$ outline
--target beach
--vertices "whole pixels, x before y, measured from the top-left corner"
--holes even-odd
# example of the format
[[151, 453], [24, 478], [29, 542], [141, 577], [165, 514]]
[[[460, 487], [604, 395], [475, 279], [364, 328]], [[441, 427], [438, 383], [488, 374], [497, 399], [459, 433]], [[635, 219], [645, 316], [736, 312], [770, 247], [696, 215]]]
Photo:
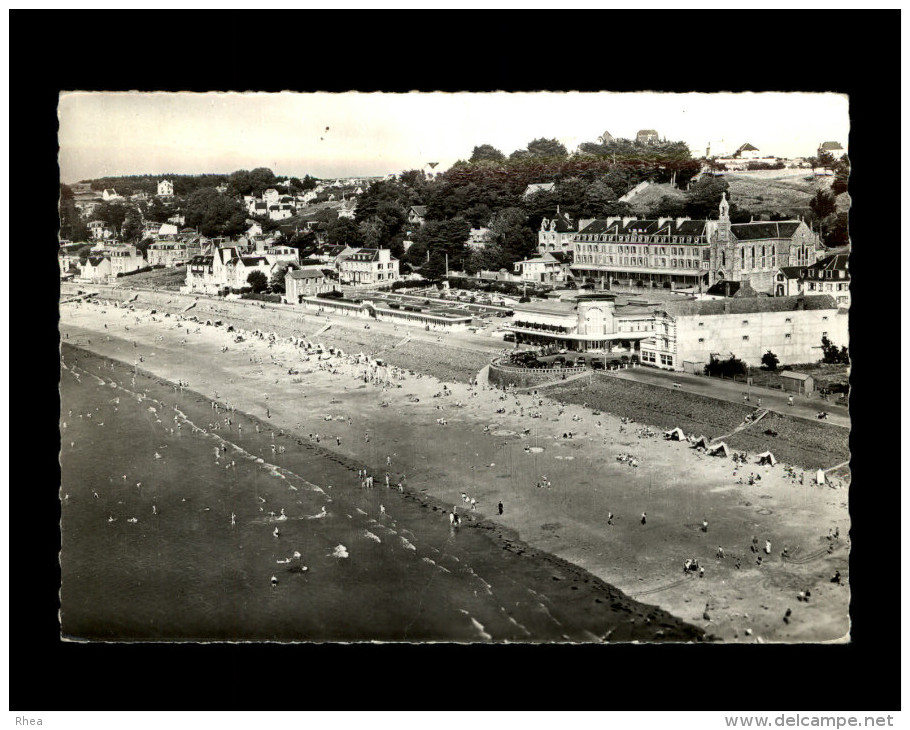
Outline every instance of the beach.
[[[187, 389], [298, 439], [333, 454], [382, 478], [386, 472], [411, 495], [422, 494], [438, 508], [425, 516], [446, 523], [452, 506], [489, 535], [487, 540], [501, 550], [513, 549], [534, 560], [549, 556], [584, 571], [643, 604], [654, 606], [722, 641], [810, 642], [843, 640], [849, 635], [848, 484], [836, 481], [816, 486], [813, 473], [781, 464], [760, 467], [753, 452], [743, 464], [702, 454], [685, 442], [665, 441], [660, 429], [581, 404], [563, 404], [549, 398], [546, 390], [509, 393], [466, 382], [462, 360], [452, 356], [452, 380], [444, 383], [411, 367], [436, 355], [441, 360], [459, 348], [447, 339], [403, 342], [399, 363], [409, 371], [395, 374], [397, 344], [405, 335], [387, 324], [373, 323], [363, 336], [384, 344], [383, 364], [350, 362], [346, 356], [359, 353], [356, 325], [335, 326], [314, 338], [327, 347], [342, 347], [345, 357], [309, 355], [285, 336], [259, 339], [247, 330], [241, 343], [227, 318], [219, 326], [179, 319], [193, 313], [153, 314], [137, 302], [134, 310], [104, 302], [62, 304], [60, 329], [64, 342], [131, 366], [168, 383], [187, 383]], [[694, 557], [705, 572], [683, 572], [684, 561]], [[471, 366], [490, 359], [491, 350], [468, 356]], [[829, 581], [836, 570], [842, 577], [841, 584]]]

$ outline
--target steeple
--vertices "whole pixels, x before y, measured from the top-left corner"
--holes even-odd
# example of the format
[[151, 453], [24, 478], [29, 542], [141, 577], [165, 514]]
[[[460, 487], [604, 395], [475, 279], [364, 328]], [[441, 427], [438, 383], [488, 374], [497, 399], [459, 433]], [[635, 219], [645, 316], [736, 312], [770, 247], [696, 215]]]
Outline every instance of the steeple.
[[717, 231], [717, 240], [725, 244], [730, 242], [731, 238], [731, 225], [729, 215], [729, 205], [724, 191], [719, 207], [719, 217]]
[[729, 221], [729, 204], [726, 198], [726, 193], [722, 192], [722, 199], [719, 208], [719, 220], [724, 221], [724, 220]]

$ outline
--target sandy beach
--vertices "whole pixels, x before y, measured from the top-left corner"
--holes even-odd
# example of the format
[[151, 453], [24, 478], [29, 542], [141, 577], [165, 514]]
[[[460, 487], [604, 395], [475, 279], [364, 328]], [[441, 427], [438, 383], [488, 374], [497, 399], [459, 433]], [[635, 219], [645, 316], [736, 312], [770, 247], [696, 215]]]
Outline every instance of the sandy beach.
[[[814, 474], [782, 464], [758, 467], [755, 453], [743, 464], [698, 453], [688, 443], [665, 441], [660, 430], [580, 405], [563, 405], [547, 398], [546, 390], [516, 394], [410, 373], [398, 377], [387, 367], [373, 368], [335, 357], [320, 360], [283, 338], [273, 342], [248, 335], [238, 344], [227, 320], [219, 328], [185, 320], [102, 302], [61, 304], [60, 336], [75, 345], [133, 365], [168, 381], [188, 383], [188, 388], [309, 440], [318, 434], [321, 446], [434, 497], [493, 524], [527, 544], [579, 566], [636, 599], [657, 606], [725, 641], [810, 642], [843, 640], [849, 635], [848, 486], [842, 482], [814, 485]], [[319, 342], [349, 350], [351, 328], [334, 328], [317, 337]], [[402, 334], [378, 322], [368, 333], [392, 342]], [[695, 557], [705, 572], [683, 572], [684, 560]], [[829, 581], [836, 570], [843, 577], [840, 585]], [[437, 346], [439, 358], [446, 358], [446, 343]], [[631, 454], [637, 466], [618, 457]], [[432, 353], [433, 342], [418, 344]], [[395, 365], [394, 349], [386, 359]]]

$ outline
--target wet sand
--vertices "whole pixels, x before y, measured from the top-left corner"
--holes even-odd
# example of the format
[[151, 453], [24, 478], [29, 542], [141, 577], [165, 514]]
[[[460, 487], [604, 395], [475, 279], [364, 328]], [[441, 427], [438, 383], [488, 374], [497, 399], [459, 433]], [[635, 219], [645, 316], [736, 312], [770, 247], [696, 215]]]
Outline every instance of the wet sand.
[[[726, 641], [841, 641], [849, 632], [847, 487], [843, 484], [814, 486], [809, 473], [756, 465], [755, 454], [745, 466], [697, 453], [686, 444], [638, 434], [642, 424], [621, 422], [619, 418], [580, 406], [562, 406], [546, 399], [537, 406], [531, 394], [509, 395], [490, 389], [448, 383], [450, 395], [434, 398], [443, 388], [434, 378], [409, 376], [385, 390], [350, 373], [331, 374], [304, 360], [300, 348], [250, 339], [238, 345], [224, 328], [177, 321], [104, 305], [68, 304], [61, 306], [61, 329], [72, 343], [132, 364], [142, 354], [141, 368], [171, 382], [187, 381], [192, 389], [303, 437], [319, 432], [322, 446], [383, 474], [389, 456], [391, 476], [448, 504], [461, 504], [462, 491], [478, 501], [474, 515], [495, 530], [584, 569], [637, 600], [656, 605]], [[706, 571], [702, 578], [682, 572], [685, 558], [697, 558]], [[617, 461], [618, 454], [635, 454], [639, 466]], [[842, 585], [828, 582], [835, 569], [841, 572]], [[797, 601], [799, 591], [811, 590], [810, 601]], [[780, 557], [783, 546], [790, 546], [792, 562]], [[753, 535], [758, 540], [760, 553], [751, 552]], [[331, 346], [331, 330], [318, 339]], [[840, 539], [827, 539], [832, 529], [839, 529]], [[545, 475], [552, 487], [536, 487]], [[748, 486], [750, 472], [762, 478]], [[716, 558], [717, 546], [723, 546], [725, 558]], [[765, 540], [771, 540], [771, 554], [764, 553]], [[788, 608], [793, 611], [788, 624], [782, 620]]]

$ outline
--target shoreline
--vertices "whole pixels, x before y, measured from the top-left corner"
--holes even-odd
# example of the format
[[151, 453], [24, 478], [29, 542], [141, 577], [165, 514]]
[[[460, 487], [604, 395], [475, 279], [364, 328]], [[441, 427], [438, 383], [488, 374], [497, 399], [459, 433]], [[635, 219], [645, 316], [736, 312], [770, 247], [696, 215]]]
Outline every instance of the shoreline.
[[[603, 641], [692, 643], [706, 640], [704, 631], [671, 615], [658, 607], [636, 601], [582, 568], [525, 543], [512, 530], [477, 513], [462, 514], [460, 550], [454, 549], [446, 555], [457, 562], [461, 560], [468, 577], [485, 582], [473, 568], [495, 584], [501, 601], [502, 566], [498, 571], [490, 567], [498, 561], [485, 559], [474, 564], [476, 542], [490, 543], [497, 549], [509, 553], [506, 569], [511, 584], [524, 587], [550, 607], [547, 616], [566, 627], [562, 639], [531, 633], [524, 639], [494, 638], [492, 643], [595, 643]], [[233, 424], [247, 427], [240, 433], [246, 449], [263, 455], [258, 461], [266, 460], [262, 468], [279, 470], [289, 479], [304, 483], [316, 491], [330, 490], [333, 516], [346, 511], [363, 513], [356, 500], [384, 494], [383, 501], [397, 517], [390, 524], [398, 533], [412, 536], [407, 527], [414, 529], [421, 552], [434, 549], [419, 528], [446, 526], [451, 507], [425, 489], [388, 492], [382, 484], [366, 493], [352, 484], [360, 467], [378, 475], [379, 467], [341, 456], [329, 448], [236, 408], [228, 410], [223, 402], [212, 400], [202, 393], [178, 385], [150, 371], [97, 353], [80, 345], [65, 341], [62, 346], [68, 368], [92, 377], [96, 360], [105, 364], [101, 372], [113, 378], [105, 363], [115, 363], [121, 377], [133, 373], [135, 386], [146, 402], [153, 402], [164, 414], [167, 395], [179, 389], [182, 409], [195, 411], [200, 428], [209, 411], [208, 404], [217, 404], [217, 413], [229, 414]], [[287, 446], [288, 455], [303, 448], [306, 462], [333, 462], [332, 476], [311, 482], [316, 476], [272, 462], [285, 460], [257, 450], [249, 440]], [[171, 638], [138, 636], [120, 637], [79, 636], [68, 632], [69, 640], [91, 642], [96, 640], [158, 642]], [[364, 637], [345, 639], [357, 643], [408, 643], [408, 639]], [[238, 434], [216, 430], [211, 433], [236, 450]], [[308, 643], [315, 641], [339, 641], [330, 637], [280, 638], [281, 642]], [[573, 607], [567, 599], [602, 604], [596, 611]], [[477, 639], [440, 638], [433, 643], [476, 643]], [[244, 636], [231, 639], [243, 643], [265, 640]], [[527, 623], [527, 606], [515, 616]], [[205, 639], [180, 637], [174, 640], [196, 643]], [[584, 627], [601, 625], [599, 634]], [[382, 524], [370, 527], [380, 533]]]
[[[762, 476], [757, 487], [736, 484], [730, 461], [698, 456], [684, 444], [637, 436], [642, 424], [627, 425], [608, 413], [594, 416], [589, 408], [544, 400], [545, 406], [534, 406], [531, 396], [451, 384], [452, 397], [432, 398], [441, 385], [431, 376], [409, 377], [400, 388], [383, 391], [348, 376], [331, 376], [298, 359], [301, 353], [280, 342], [273, 347], [259, 340], [233, 345], [224, 329], [192, 323], [193, 348], [180, 344], [186, 328], [175, 331], [176, 317], [150, 322], [147, 309], [139, 316], [122, 306], [69, 304], [61, 306], [61, 332], [72, 332], [82, 339], [116, 334], [116, 341], [93, 340], [88, 350], [123, 361], [143, 352], [143, 369], [169, 381], [190, 380], [190, 387], [206, 396], [236, 404], [240, 410], [306, 437], [309, 430], [335, 429], [343, 444], [328, 450], [370, 464], [383, 463], [388, 453], [411, 487], [417, 484], [444, 504], [457, 501], [462, 490], [478, 498], [481, 515], [502, 499], [507, 509], [493, 522], [516, 534], [521, 542], [585, 570], [634, 599], [653, 597], [665, 611], [727, 641], [814, 641], [842, 639], [849, 632], [849, 589], [823, 585], [835, 566], [847, 576], [845, 544], [823, 560], [807, 565], [790, 565], [774, 558], [760, 568], [747, 561], [749, 537], [757, 531], [778, 546], [803, 544], [803, 555], [813, 551], [830, 524], [848, 534], [846, 491], [796, 485], [784, 476], [783, 466], [757, 468], [752, 461], [739, 469]], [[806, 584], [817, 597], [801, 621], [784, 625], [779, 616], [796, 602], [793, 586]], [[708, 564], [708, 576], [680, 589], [681, 560], [692, 555]], [[357, 420], [357, 427], [328, 426], [324, 414], [341, 411]], [[642, 461], [639, 469], [615, 461], [616, 454], [632, 452]], [[548, 474], [556, 489], [535, 489], [540, 474]], [[710, 539], [697, 529], [704, 516], [713, 523]], [[722, 543], [730, 559], [713, 561], [714, 547]], [[524, 408], [542, 410], [547, 417], [530, 419], [522, 415]], [[290, 362], [301, 366], [299, 383], [286, 373]], [[637, 525], [642, 510], [648, 512], [647, 526]], [[607, 527], [607, 512], [616, 513], [615, 525]], [[704, 604], [711, 605], [710, 620], [702, 618]], [[734, 569], [733, 559], [741, 554], [742, 566]], [[331, 344], [332, 330], [319, 337]], [[375, 401], [385, 398], [392, 400], [385, 408]], [[442, 415], [449, 423], [444, 427], [435, 420]], [[559, 437], [573, 429], [573, 440]]]

